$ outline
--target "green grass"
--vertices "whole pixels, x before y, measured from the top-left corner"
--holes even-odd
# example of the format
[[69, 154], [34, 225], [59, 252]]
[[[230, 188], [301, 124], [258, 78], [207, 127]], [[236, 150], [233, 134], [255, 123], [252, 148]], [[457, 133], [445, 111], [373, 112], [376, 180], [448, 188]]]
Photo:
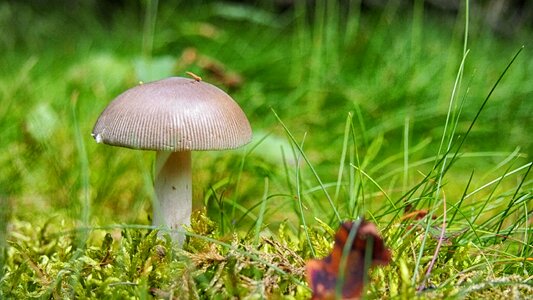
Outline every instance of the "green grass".
[[[348, 7], [339, 7], [332, 1], [318, 1], [313, 8], [298, 3], [294, 10], [276, 15], [271, 7], [214, 4], [188, 5], [148, 1], [145, 6], [120, 9], [108, 23], [90, 15], [90, 6], [69, 10], [43, 10], [40, 14], [23, 4], [0, 4], [0, 24], [15, 29], [3, 34], [0, 40], [0, 216], [0, 298], [126, 298], [167, 298], [172, 295], [188, 298], [311, 297], [304, 278], [305, 260], [328, 255], [339, 221], [363, 216], [377, 224], [394, 255], [391, 265], [372, 271], [366, 293], [371, 298], [510, 298], [532, 294], [532, 159], [531, 127], [533, 62], [529, 42], [533, 36], [525, 27], [512, 37], [495, 36], [483, 26], [483, 17], [462, 8], [458, 16], [441, 16], [425, 10], [420, 0], [407, 12], [392, 1], [381, 11], [361, 10], [356, 0]], [[194, 153], [193, 158], [195, 219], [184, 249], [175, 249], [167, 239], [157, 239], [151, 224], [152, 175], [153, 153], [97, 145], [89, 135], [96, 118], [113, 97], [136, 83], [173, 75], [183, 76], [188, 70], [229, 91], [249, 117], [257, 139], [238, 151]], [[198, 64], [183, 66], [182, 53], [187, 46], [224, 64], [227, 70], [240, 74], [244, 82], [239, 87], [225, 87]], [[428, 210], [428, 216], [418, 221], [402, 220], [406, 206]]]

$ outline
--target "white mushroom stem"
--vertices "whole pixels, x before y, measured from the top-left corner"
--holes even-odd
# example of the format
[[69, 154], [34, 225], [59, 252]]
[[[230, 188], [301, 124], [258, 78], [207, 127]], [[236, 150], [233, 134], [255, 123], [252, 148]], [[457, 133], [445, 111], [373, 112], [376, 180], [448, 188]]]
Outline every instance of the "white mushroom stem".
[[158, 151], [156, 154], [156, 173], [154, 186], [157, 199], [154, 200], [153, 207], [154, 214], [153, 221], [154, 225], [168, 228], [176, 231], [171, 232], [171, 238], [180, 245], [183, 243], [184, 238], [183, 229], [183, 225], [189, 226], [192, 207], [192, 190], [191, 167], [191, 151], [171, 152]]

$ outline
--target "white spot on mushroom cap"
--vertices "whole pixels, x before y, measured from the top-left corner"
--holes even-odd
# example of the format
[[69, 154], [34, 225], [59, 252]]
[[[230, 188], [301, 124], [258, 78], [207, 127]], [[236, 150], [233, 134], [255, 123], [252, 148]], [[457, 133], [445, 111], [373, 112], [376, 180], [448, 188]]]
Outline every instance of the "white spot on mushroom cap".
[[101, 143], [103, 142], [103, 138], [102, 138], [101, 134], [91, 134], [97, 143]]

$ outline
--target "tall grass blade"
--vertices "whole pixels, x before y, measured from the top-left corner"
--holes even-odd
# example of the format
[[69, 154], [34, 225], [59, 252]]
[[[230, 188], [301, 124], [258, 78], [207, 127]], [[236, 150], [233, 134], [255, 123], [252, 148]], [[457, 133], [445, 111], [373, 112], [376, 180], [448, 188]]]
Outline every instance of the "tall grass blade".
[[[245, 153], [246, 154], [242, 155], [237, 174], [237, 177], [235, 183], [235, 192], [234, 196], [232, 200], [231, 219], [230, 225], [233, 231], [235, 227], [236, 223], [232, 222], [235, 220], [235, 208], [237, 207], [240, 197], [240, 190], [241, 178], [243, 173], [246, 160], [254, 151], [262, 143], [268, 138], [269, 134], [266, 134], [260, 139], [251, 147], [247, 148]], [[283, 156], [283, 151], [282, 154]]]
[[499, 182], [503, 179], [516, 173], [522, 170], [528, 168], [529, 170], [533, 164], [533, 162], [531, 162], [527, 164], [517, 168], [509, 172], [507, 172], [503, 175], [498, 177], [491, 181], [485, 184], [466, 195], [465, 194], [465, 199], [469, 198], [481, 191], [494, 184]]
[[157, 16], [158, 4], [159, 0], [147, 0], [143, 30], [142, 53], [145, 58], [151, 58], [152, 56], [154, 39]]
[[266, 209], [266, 205], [268, 197], [269, 186], [269, 182], [268, 177], [264, 177], [264, 191], [261, 203], [259, 214], [256, 222], [255, 231], [255, 245], [259, 245], [259, 240], [261, 229], [263, 225], [264, 217]]
[[450, 219], [449, 224], [453, 224], [453, 220], [454, 221], [457, 214], [459, 212], [463, 202], [465, 199], [466, 194], [469, 188], [473, 178], [474, 174], [474, 170], [472, 170], [469, 179], [461, 197], [457, 205], [453, 205], [454, 211], [454, 212], [451, 218]]
[[[296, 159], [296, 168], [295, 172], [296, 180], [296, 194], [298, 206], [298, 211], [301, 223], [301, 227], [303, 228], [306, 239], [313, 258], [317, 256], [316, 255], [308, 230], [303, 207], [303, 200], [301, 190], [300, 164], [301, 157], [301, 153], [298, 153]], [[305, 134], [304, 137], [299, 149], [303, 149], [303, 145], [305, 140]]]
[[404, 193], [407, 189], [407, 187], [409, 180], [409, 171], [408, 173], [409, 167], [409, 130], [410, 118], [406, 116], [404, 125], [403, 144], [403, 179], [402, 190]]
[[498, 78], [492, 87], [485, 99], [482, 103], [464, 135], [457, 146], [454, 156], [451, 161], [454, 161], [459, 152], [476, 122], [481, 114], [481, 113], [488, 102], [494, 91], [498, 85], [512, 65], [524, 48], [523, 45], [516, 53], [512, 58]]
[[[513, 57], [492, 87], [490, 91], [481, 105], [476, 114], [462, 138], [455, 149], [451, 162], [455, 161], [460, 150], [465, 141], [489, 100], [499, 83], [507, 72], [511, 66], [523, 49], [524, 47], [522, 46]], [[413, 284], [416, 280], [416, 275], [420, 267], [420, 263], [422, 256], [424, 252], [425, 246], [426, 241], [431, 224], [431, 222], [428, 222], [426, 228], [426, 233], [424, 236], [418, 255], [416, 262], [415, 271], [412, 280]], [[442, 178], [451, 165], [450, 163], [447, 167], [444, 160], [439, 177], [439, 182], [437, 188], [436, 196], [438, 196]], [[448, 151], [452, 149], [453, 145], [449, 143]], [[432, 214], [431, 212], [427, 220], [431, 218]], [[444, 154], [443, 157], [447, 157]], [[450, 140], [451, 143], [451, 137]]]
[[349, 113], [346, 120], [344, 132], [343, 144], [341, 154], [341, 158], [339, 164], [339, 169], [337, 178], [337, 182], [335, 192], [333, 199], [334, 199], [334, 203], [338, 203], [337, 201], [339, 196], [341, 185], [342, 187], [342, 180], [344, 168], [344, 166], [347, 154], [350, 129], [351, 119], [352, 119], [352, 115], [353, 114]]
[[397, 209], [396, 205], [392, 200], [386, 191], [369, 175], [358, 167], [354, 165], [351, 165], [351, 166], [367, 178], [378, 188], [388, 201], [392, 208], [395, 210]]
[[[451, 150], [455, 132], [453, 128], [449, 134], [448, 131], [448, 127], [452, 121], [454, 111], [456, 95], [462, 79], [466, 60], [468, 52], [464, 52], [456, 77], [452, 91], [452, 95], [451, 95], [441, 140], [437, 154], [437, 157], [443, 157], [436, 162], [432, 170], [428, 175], [429, 176], [440, 164], [441, 169], [437, 176], [438, 176], [434, 198], [430, 199], [438, 200], [443, 179], [445, 172], [447, 159], [447, 155]], [[416, 281], [421, 259], [424, 252], [429, 230], [432, 222], [428, 221], [416, 261], [415, 270], [413, 273], [412, 283], [417, 282]], [[448, 141], [445, 154], [441, 156], [445, 144], [446, 137], [448, 137]], [[433, 215], [433, 209], [430, 209], [427, 220], [431, 220]], [[430, 201], [430, 207], [436, 204]]]
[[299, 153], [305, 161], [309, 167], [312, 173], [322, 189], [324, 194], [328, 201], [333, 211], [335, 217], [340, 224], [342, 220], [338, 211], [334, 204], [333, 200], [329, 194], [316, 170], [313, 166], [292, 134], [277, 114], [273, 108], [272, 111], [275, 117], [281, 125], [285, 131], [292, 143], [296, 146]]
[[511, 167], [510, 165], [509, 168], [505, 171], [503, 176], [500, 176], [500, 180], [498, 180], [491, 191], [487, 197], [485, 201], [483, 201], [481, 207], [478, 211], [477, 215], [473, 218], [472, 223], [476, 223], [477, 219], [478, 220], [482, 213], [484, 213], [486, 207], [489, 202], [491, 202], [494, 195], [498, 187], [506, 176], [506, 175]]
[[[359, 215], [362, 215], [365, 210], [364, 204], [365, 200], [363, 175], [354, 168], [350, 168], [350, 215], [352, 219]], [[358, 139], [356, 128], [352, 118], [350, 121], [353, 145], [352, 146], [353, 150], [351, 153], [350, 162], [350, 166], [355, 164], [359, 167], [363, 166], [362, 165], [359, 154], [359, 147], [358, 143], [360, 139]], [[364, 140], [364, 134], [365, 130], [363, 121], [360, 119], [361, 132]], [[358, 118], [361, 118], [362, 118], [360, 109], [356, 106], [356, 111], [358, 114]], [[361, 195], [360, 199], [362, 200], [358, 201], [359, 195]], [[368, 144], [364, 141], [363, 141], [364, 145]]]
[[[5, 270], [4, 266], [6, 262], [7, 256], [7, 230], [8, 222], [10, 217], [11, 211], [10, 203], [8, 202], [8, 198], [4, 195], [2, 190], [0, 190], [0, 209], [1, 207], [0, 214], [0, 286], [4, 276]], [[0, 289], [0, 297], [2, 296], [2, 292]]]
[[[80, 201], [81, 203], [81, 210], [80, 221], [84, 226], [88, 226], [90, 223], [91, 208], [89, 174], [89, 161], [83, 137], [80, 129], [76, 109], [79, 94], [74, 92], [71, 97], [71, 107], [73, 130], [73, 135], [78, 155], [78, 161], [80, 177], [80, 185], [82, 193]], [[85, 245], [86, 237], [80, 237], [80, 246]]]
[[[523, 185], [533, 165], [532, 163], [530, 163], [528, 168], [523, 176], [523, 177], [516, 189], [514, 194], [505, 210], [502, 215], [500, 219], [500, 221], [496, 230], [495, 242], [496, 242], [496, 238], [499, 234], [502, 227], [504, 221], [508, 215], [511, 208], [515, 206], [516, 202], [522, 197], [518, 197], [519, 190], [520, 192], [521, 190]], [[514, 222], [508, 234], [513, 231], [513, 230], [517, 224], [518, 223]], [[527, 206], [528, 205], [524, 204], [525, 205], [524, 207], [527, 212]], [[525, 222], [527, 229], [528, 222]], [[505, 241], [507, 237], [506, 237], [502, 240]], [[527, 219], [527, 215], [526, 213], [525, 219]]]

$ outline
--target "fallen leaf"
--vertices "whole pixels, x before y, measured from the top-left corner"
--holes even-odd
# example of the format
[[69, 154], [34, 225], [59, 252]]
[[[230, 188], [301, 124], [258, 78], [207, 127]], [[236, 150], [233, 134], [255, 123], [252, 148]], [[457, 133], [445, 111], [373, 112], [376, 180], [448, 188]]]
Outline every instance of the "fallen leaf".
[[200, 54], [196, 48], [185, 48], [177, 64], [182, 68], [186, 69], [192, 65], [195, 65], [202, 69], [205, 73], [211, 76], [217, 81], [229, 88], [237, 88], [241, 86], [243, 82], [242, 77], [237, 73], [228, 69], [223, 63], [209, 56]]
[[[335, 299], [336, 287], [340, 280], [339, 275], [339, 270], [343, 255], [343, 250], [346, 244], [349, 240], [351, 230], [357, 230], [346, 259], [346, 263], [343, 271], [344, 279], [342, 283], [342, 299], [360, 299], [363, 289], [365, 275], [369, 267], [379, 265], [386, 265], [390, 262], [391, 256], [390, 252], [386, 247], [378, 232], [377, 227], [372, 223], [362, 220], [359, 222], [346, 221], [340, 227], [335, 236], [335, 243], [331, 254], [325, 258], [320, 260], [311, 260], [306, 263], [306, 275], [308, 283], [313, 291], [313, 295], [312, 299]], [[368, 247], [373, 253], [366, 253]], [[370, 259], [369, 263], [365, 263], [365, 259]]]

